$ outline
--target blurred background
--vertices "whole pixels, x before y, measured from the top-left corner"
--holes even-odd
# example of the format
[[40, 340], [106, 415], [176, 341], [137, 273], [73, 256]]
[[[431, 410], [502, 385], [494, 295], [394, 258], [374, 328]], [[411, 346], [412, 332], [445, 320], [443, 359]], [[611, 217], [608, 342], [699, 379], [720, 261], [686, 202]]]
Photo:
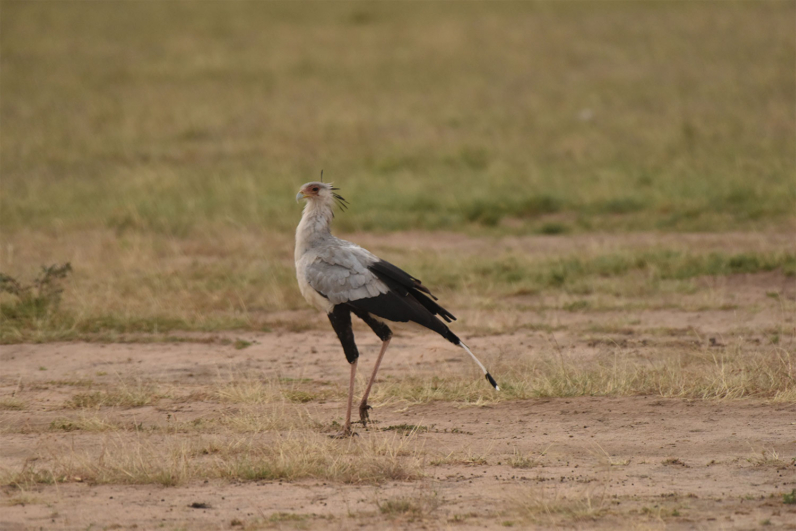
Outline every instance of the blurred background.
[[[301, 213], [293, 198], [300, 185], [320, 175], [339, 186], [352, 208], [335, 219], [337, 233], [352, 234], [446, 293], [465, 292], [472, 296], [455, 302], [475, 308], [494, 308], [505, 296], [550, 290], [586, 294], [601, 291], [601, 280], [639, 272], [635, 290], [655, 280], [682, 280], [704, 274], [796, 268], [794, 254], [761, 251], [716, 243], [709, 256], [658, 243], [660, 233], [787, 234], [796, 229], [796, 5], [792, 2], [121, 2], [78, 1], [36, 2], [2, 0], [0, 24], [0, 239], [0, 270], [23, 283], [33, 281], [42, 265], [71, 262], [59, 311], [5, 307], [2, 341], [174, 330], [269, 329], [294, 320], [288, 313], [305, 307], [295, 286], [291, 239]], [[642, 252], [582, 246], [604, 234], [650, 244]], [[528, 249], [484, 253], [484, 242], [533, 237]], [[477, 242], [445, 250], [454, 233]], [[588, 247], [596, 254], [589, 259], [577, 255]], [[549, 237], [564, 247], [544, 247]]]

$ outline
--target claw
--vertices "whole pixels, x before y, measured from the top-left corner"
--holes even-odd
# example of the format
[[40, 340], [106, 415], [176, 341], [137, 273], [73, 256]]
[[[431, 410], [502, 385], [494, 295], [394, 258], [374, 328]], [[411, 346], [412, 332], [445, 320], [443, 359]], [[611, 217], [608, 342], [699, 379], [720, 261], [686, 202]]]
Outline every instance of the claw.
[[372, 409], [372, 407], [366, 403], [361, 403], [359, 408], [360, 419], [364, 427], [369, 420], [369, 415], [368, 410]]

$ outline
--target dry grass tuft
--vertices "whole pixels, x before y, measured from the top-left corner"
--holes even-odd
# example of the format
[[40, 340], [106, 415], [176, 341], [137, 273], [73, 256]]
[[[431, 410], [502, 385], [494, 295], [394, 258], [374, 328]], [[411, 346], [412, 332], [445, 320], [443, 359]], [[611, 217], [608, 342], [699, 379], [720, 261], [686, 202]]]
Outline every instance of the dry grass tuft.
[[538, 467], [542, 464], [539, 459], [531, 455], [525, 454], [520, 453], [516, 448], [513, 454], [507, 463], [514, 468], [526, 469]]
[[23, 410], [26, 406], [25, 402], [17, 398], [13, 397], [4, 397], [0, 399], [0, 410], [15, 411]]
[[310, 391], [306, 381], [271, 378], [264, 380], [254, 379], [247, 376], [233, 375], [226, 381], [216, 385], [212, 393], [220, 402], [235, 404], [268, 404], [289, 402], [294, 403], [305, 403], [329, 397], [330, 391], [317, 391], [317, 385]]
[[390, 480], [401, 481], [420, 478], [422, 455], [413, 438], [375, 433], [356, 440], [342, 441], [332, 440], [322, 434], [302, 432], [289, 432], [284, 435], [249, 435], [240, 437], [204, 435], [186, 436], [136, 433], [132, 436], [116, 430], [105, 435], [100, 450], [82, 449], [66, 443], [48, 442], [18, 470], [0, 470], [0, 483], [24, 486], [40, 483], [75, 482], [145, 484], [154, 483], [172, 487], [196, 479], [219, 478], [230, 480], [292, 480], [314, 478], [349, 483], [379, 483]]
[[432, 489], [427, 486], [423, 486], [408, 495], [395, 496], [380, 500], [376, 500], [376, 504], [379, 510], [379, 513], [393, 519], [405, 519], [411, 522], [429, 516], [446, 502], [437, 491]]
[[232, 376], [229, 381], [219, 384], [214, 391], [215, 394], [220, 401], [225, 403], [242, 404], [268, 404], [284, 402], [283, 388], [278, 380], [269, 380], [263, 381], [242, 377]]
[[41, 503], [40, 498], [28, 492], [23, 489], [19, 489], [19, 492], [3, 500], [2, 505], [9, 506], [9, 507], [30, 505], [34, 504]]
[[104, 418], [101, 418], [97, 415], [90, 415], [82, 411], [79, 415], [72, 417], [61, 417], [54, 420], [50, 423], [49, 428], [52, 431], [64, 431], [68, 432], [75, 431], [100, 432], [113, 431], [120, 429], [118, 424], [111, 422]]
[[524, 489], [514, 496], [512, 501], [515, 509], [525, 518], [535, 523], [555, 525], [564, 521], [592, 520], [598, 518], [606, 512], [604, 492], [599, 492], [599, 487], [582, 490], [570, 490], [565, 492], [563, 488], [549, 488], [537, 487]]
[[290, 403], [278, 403], [261, 405], [244, 405], [232, 413], [223, 416], [217, 422], [220, 427], [230, 429], [238, 433], [255, 434], [272, 431], [299, 430], [317, 430], [321, 429], [321, 423], [312, 416], [307, 409]]
[[480, 466], [489, 464], [488, 459], [491, 450], [491, 449], [484, 452], [474, 452], [470, 449], [463, 452], [451, 452], [438, 458], [431, 460], [430, 463], [433, 466], [448, 465], [465, 465]]
[[499, 393], [494, 392], [473, 372], [442, 376], [432, 375], [417, 375], [398, 380], [385, 381], [374, 388], [374, 400], [396, 399], [415, 404], [436, 401], [456, 401], [466, 405], [477, 406], [503, 400], [545, 397], [646, 395], [701, 399], [731, 399], [753, 397], [785, 402], [792, 401], [796, 395], [796, 360], [793, 353], [783, 348], [758, 349], [739, 344], [724, 348], [652, 348], [642, 356], [631, 350], [616, 347], [591, 360], [570, 360], [567, 354], [556, 349], [542, 353], [510, 352], [489, 364], [501, 388]]
[[120, 381], [111, 390], [93, 391], [75, 394], [66, 402], [65, 407], [76, 409], [96, 409], [109, 406], [126, 407], [140, 407], [153, 404], [163, 396], [154, 384], [140, 380], [130, 382]]
[[793, 464], [796, 464], [796, 456], [792, 457], [788, 463], [774, 448], [768, 448], [755, 453], [752, 457], [747, 458], [747, 461], [756, 467], [772, 467], [778, 469], [783, 469]]

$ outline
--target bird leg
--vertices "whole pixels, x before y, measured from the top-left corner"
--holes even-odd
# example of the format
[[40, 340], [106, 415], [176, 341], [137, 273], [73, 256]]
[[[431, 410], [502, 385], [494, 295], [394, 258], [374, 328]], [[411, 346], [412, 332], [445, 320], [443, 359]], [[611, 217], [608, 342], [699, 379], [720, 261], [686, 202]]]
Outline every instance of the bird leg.
[[355, 377], [357, 366], [357, 360], [351, 363], [351, 367], [348, 398], [347, 405], [346, 419], [342, 431], [332, 436], [334, 438], [343, 438], [356, 436], [357, 434], [351, 430], [351, 418], [353, 402], [353, 398], [355, 383]]
[[364, 428], [369, 420], [368, 410], [372, 408], [367, 404], [367, 400], [381, 363], [387, 348], [390, 342], [390, 338], [384, 340], [379, 354], [375, 364], [373, 372], [359, 406], [360, 419]]

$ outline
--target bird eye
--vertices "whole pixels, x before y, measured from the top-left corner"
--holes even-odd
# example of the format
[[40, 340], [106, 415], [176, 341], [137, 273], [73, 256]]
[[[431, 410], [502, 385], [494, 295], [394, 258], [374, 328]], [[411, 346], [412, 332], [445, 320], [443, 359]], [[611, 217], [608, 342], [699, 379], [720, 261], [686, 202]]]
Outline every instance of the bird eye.
[[317, 192], [319, 191], [319, 189], [316, 185], [316, 187], [314, 187], [313, 186], [312, 191]]

